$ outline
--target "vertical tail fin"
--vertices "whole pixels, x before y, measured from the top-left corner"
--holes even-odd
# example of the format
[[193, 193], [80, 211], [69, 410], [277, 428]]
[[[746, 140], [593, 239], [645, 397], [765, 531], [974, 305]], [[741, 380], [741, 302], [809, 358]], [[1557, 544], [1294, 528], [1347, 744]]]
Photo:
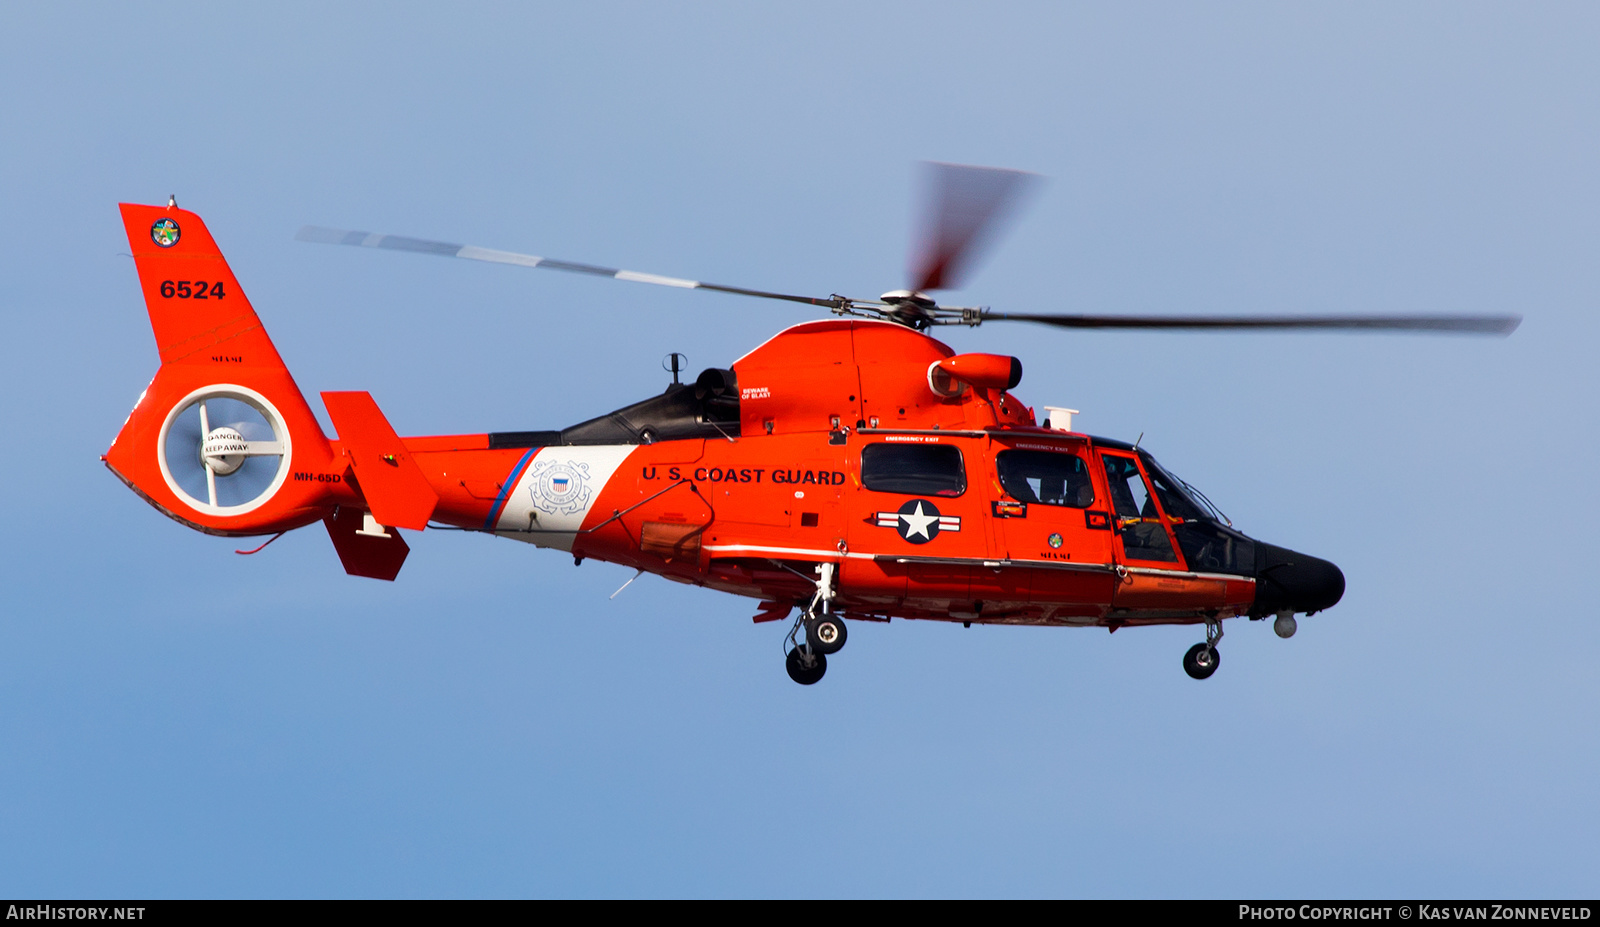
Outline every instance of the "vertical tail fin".
[[109, 468], [149, 502], [173, 518], [212, 534], [249, 535], [285, 530], [321, 519], [334, 505], [338, 471], [328, 441], [200, 216], [170, 204], [166, 207], [121, 204], [121, 211], [162, 364], [104, 459]]
[[283, 369], [284, 364], [207, 228], [196, 214], [176, 208], [120, 204], [120, 208], [163, 365], [169, 364], [241, 366]]

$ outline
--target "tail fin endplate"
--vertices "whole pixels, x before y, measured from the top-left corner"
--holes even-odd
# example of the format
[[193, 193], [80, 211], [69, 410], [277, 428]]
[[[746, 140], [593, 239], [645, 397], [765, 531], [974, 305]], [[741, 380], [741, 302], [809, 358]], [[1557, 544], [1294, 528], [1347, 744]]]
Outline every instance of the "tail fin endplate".
[[423, 530], [440, 500], [404, 445], [370, 395], [365, 392], [323, 392], [321, 396], [339, 436], [344, 452], [350, 459], [359, 490], [369, 506], [374, 518], [383, 525]]

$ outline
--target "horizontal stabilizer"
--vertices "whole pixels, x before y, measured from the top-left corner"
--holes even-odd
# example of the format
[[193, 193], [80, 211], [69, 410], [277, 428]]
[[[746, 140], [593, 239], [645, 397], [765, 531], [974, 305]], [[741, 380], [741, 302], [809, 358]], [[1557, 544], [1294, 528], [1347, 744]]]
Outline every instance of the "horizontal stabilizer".
[[383, 525], [423, 530], [439, 502], [437, 495], [370, 395], [365, 392], [323, 392], [322, 397], [346, 454], [351, 459], [359, 489], [377, 522]]
[[340, 507], [323, 520], [344, 568], [348, 574], [390, 581], [395, 579], [409, 553], [409, 547], [397, 531], [387, 531], [368, 513], [355, 508]]

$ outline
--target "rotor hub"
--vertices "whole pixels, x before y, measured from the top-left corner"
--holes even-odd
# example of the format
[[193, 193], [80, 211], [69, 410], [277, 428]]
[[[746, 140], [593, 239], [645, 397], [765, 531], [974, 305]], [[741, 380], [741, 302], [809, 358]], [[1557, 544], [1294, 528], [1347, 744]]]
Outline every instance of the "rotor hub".
[[201, 449], [201, 462], [217, 475], [229, 475], [236, 471], [244, 462], [249, 446], [242, 433], [232, 426], [219, 426], [208, 433]]
[[880, 300], [888, 307], [883, 313], [889, 319], [917, 330], [922, 330], [933, 324], [937, 302], [923, 292], [908, 290], [893, 290], [881, 295]]

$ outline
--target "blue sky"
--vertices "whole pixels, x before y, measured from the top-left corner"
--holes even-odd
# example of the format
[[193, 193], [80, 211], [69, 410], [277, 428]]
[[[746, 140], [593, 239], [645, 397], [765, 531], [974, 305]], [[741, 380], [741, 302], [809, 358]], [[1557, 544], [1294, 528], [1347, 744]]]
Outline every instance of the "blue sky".
[[[1600, 687], [1594, 598], [1596, 247], [1600, 242], [1600, 13], [1583, 4], [871, 5], [278, 5], [258, 9], [175, 4], [8, 5], [0, 13], [1, 482], [7, 527], [0, 541], [0, 894], [15, 896], [1593, 896], [1600, 885]], [[303, 223], [417, 235], [782, 291], [871, 295], [902, 285], [920, 158], [1031, 169], [1050, 181], [956, 300], [1019, 312], [1520, 312], [1527, 321], [1511, 339], [1059, 332], [998, 325], [943, 333], [959, 349], [1020, 355], [1025, 402], [1081, 408], [1080, 428], [1143, 442], [1255, 536], [1335, 560], [1350, 580], [1345, 601], [1283, 642], [1263, 623], [1229, 622], [1220, 673], [1197, 684], [1178, 665], [1196, 630], [992, 629], [910, 623], [857, 627], [821, 685], [801, 689], [782, 672], [781, 627], [751, 625], [748, 603], [646, 577], [608, 601], [629, 571], [488, 538], [424, 533], [395, 585], [346, 577], [320, 528], [293, 533], [256, 558], [168, 521], [127, 490], [97, 461], [158, 363], [115, 204], [177, 198], [204, 216], [304, 390], [369, 389], [403, 434], [562, 427], [660, 390], [665, 352], [725, 366], [805, 310], [724, 296], [294, 242]]]

